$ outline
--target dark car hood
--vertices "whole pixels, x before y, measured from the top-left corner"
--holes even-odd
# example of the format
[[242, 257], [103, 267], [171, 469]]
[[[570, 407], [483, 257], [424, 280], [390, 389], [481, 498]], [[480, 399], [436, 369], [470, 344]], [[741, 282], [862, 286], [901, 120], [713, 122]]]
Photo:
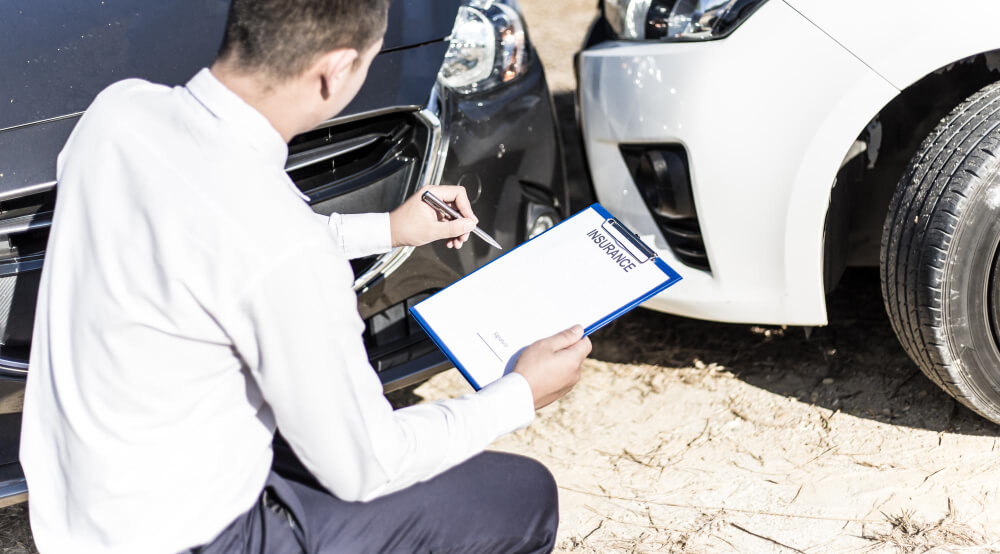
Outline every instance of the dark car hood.
[[[171, 85], [183, 83], [200, 68], [211, 62], [220, 44], [229, 2], [225, 0], [33, 0], [9, 0], [0, 3], [0, 105], [0, 130], [84, 111], [98, 92], [111, 83], [125, 78], [136, 77]], [[450, 33], [460, 0], [393, 0], [383, 50], [390, 51], [441, 40]]]

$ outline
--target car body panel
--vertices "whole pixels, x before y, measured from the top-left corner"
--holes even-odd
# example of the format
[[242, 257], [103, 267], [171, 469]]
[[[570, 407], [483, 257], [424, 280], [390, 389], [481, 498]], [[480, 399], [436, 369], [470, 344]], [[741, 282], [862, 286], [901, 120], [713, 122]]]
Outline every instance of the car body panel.
[[975, 54], [1000, 49], [1000, 33], [996, 33], [996, 22], [1000, 20], [1000, 4], [994, 0], [964, 0], [950, 4], [937, 0], [882, 0], [875, 2], [860, 0], [784, 0], [791, 6], [857, 56], [899, 89], [904, 89], [935, 70]]
[[[406, 107], [417, 109], [425, 105], [436, 80], [436, 75], [447, 48], [447, 43], [441, 40], [414, 47], [380, 53], [373, 62], [368, 79], [358, 95], [338, 117], [346, 117], [390, 107]], [[78, 115], [65, 118], [0, 131], [0, 198], [27, 186], [55, 181], [55, 159], [76, 123]], [[202, 66], [193, 66], [181, 83], [185, 82]]]
[[[823, 274], [824, 221], [837, 169], [860, 130], [899, 91], [784, 2], [767, 2], [727, 39], [700, 43], [603, 42], [582, 52], [579, 61], [581, 120], [589, 165], [598, 199], [652, 244], [669, 263], [677, 263], [685, 283], [648, 301], [647, 307], [691, 317], [732, 322], [820, 325], [827, 323]], [[639, 193], [618, 149], [621, 143], [681, 143], [687, 150], [697, 212], [712, 268], [711, 273], [684, 267], [672, 253]]]
[[[5, 26], [0, 38], [0, 66], [5, 70], [0, 86], [0, 130], [83, 111], [98, 92], [113, 82], [126, 78], [141, 78], [170, 85], [182, 84], [201, 67], [211, 63], [220, 45], [229, 4], [228, 0], [176, 0], [168, 2], [152, 2], [145, 0], [47, 0], [43, 2], [0, 2], [0, 21]], [[441, 40], [450, 34], [459, 0], [397, 0], [392, 3], [383, 52]]]

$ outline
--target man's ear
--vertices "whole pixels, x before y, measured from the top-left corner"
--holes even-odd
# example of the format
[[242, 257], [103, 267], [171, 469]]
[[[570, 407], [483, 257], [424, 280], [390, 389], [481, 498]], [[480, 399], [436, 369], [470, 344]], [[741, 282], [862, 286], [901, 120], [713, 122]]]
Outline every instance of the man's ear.
[[320, 92], [324, 100], [329, 99], [332, 90], [341, 87], [341, 82], [353, 68], [356, 60], [360, 57], [358, 51], [351, 48], [338, 48], [323, 55], [315, 62], [312, 73], [320, 78]]

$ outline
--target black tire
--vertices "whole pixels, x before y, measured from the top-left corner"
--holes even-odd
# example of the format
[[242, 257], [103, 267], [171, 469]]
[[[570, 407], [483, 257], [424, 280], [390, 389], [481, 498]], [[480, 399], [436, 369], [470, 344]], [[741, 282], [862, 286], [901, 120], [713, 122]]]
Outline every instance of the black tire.
[[1000, 83], [994, 83], [975, 94], [949, 114], [924, 141], [900, 181], [889, 208], [881, 244], [881, 281], [886, 308], [894, 329], [905, 350], [927, 376], [958, 401], [994, 422], [1000, 423], [1000, 257], [1000, 163]]

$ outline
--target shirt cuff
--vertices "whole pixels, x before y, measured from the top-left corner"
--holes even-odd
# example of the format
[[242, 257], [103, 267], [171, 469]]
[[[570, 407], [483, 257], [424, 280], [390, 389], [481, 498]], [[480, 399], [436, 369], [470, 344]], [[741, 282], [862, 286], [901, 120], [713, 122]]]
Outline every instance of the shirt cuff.
[[517, 373], [510, 373], [480, 390], [477, 394], [489, 405], [491, 412], [494, 416], [493, 421], [497, 426], [496, 430], [497, 437], [528, 426], [535, 418], [534, 400], [530, 386], [525, 378]]
[[392, 243], [389, 213], [343, 214], [333, 213], [329, 218], [329, 225], [344, 253], [348, 260], [388, 252], [392, 247]]

